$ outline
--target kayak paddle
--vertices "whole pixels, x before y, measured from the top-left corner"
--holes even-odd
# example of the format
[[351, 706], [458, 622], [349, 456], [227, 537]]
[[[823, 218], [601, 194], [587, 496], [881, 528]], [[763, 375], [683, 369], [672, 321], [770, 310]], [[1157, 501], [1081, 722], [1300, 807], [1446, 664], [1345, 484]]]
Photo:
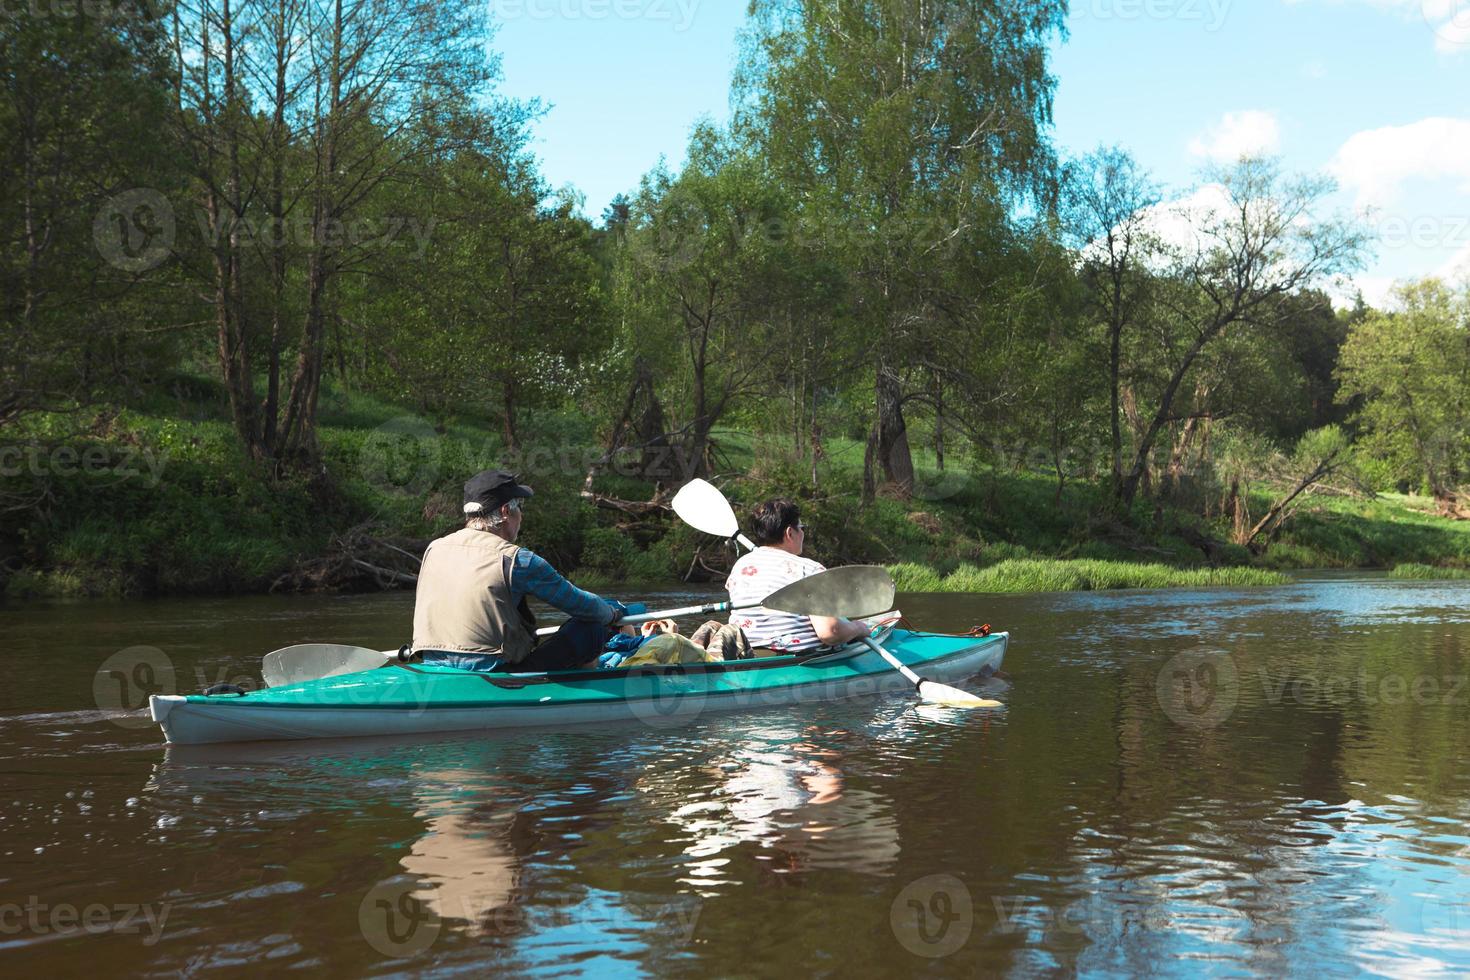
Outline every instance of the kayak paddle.
[[[875, 566], [847, 566], [813, 575], [785, 587], [761, 601], [738, 605], [722, 602], [645, 613], [620, 619], [614, 626], [635, 625], [660, 619], [715, 614], [760, 606], [803, 615], [834, 616], [844, 618], [861, 618], [890, 610], [895, 593], [894, 581], [885, 569]], [[379, 668], [397, 657], [397, 651], [381, 652], [359, 647], [328, 644], [305, 644], [267, 653], [262, 665], [262, 677], [269, 688]], [[558, 626], [538, 631], [538, 637], [556, 634]]]
[[915, 686], [921, 698], [927, 702], [953, 707], [978, 708], [989, 708], [1002, 707], [1002, 703], [994, 700], [982, 698], [968, 691], [922, 678], [868, 635], [860, 640], [896, 669]]
[[275, 651], [266, 655], [262, 663], [262, 676], [266, 687], [277, 687], [377, 668], [396, 655], [396, 651], [381, 652], [355, 646], [313, 643], [294, 646]]
[[683, 486], [673, 498], [671, 505], [675, 513], [689, 526], [708, 534], [737, 541], [748, 550], [755, 550], [755, 545], [740, 532], [737, 518], [727, 499], [716, 487], [704, 480], [696, 478]]
[[[853, 615], [838, 610], [846, 608], [840, 590], [844, 588], [872, 588], [876, 583], [858, 574], [849, 579], [835, 576], [839, 572], [877, 568], [873, 566], [846, 566], [810, 576], [769, 596], [760, 604], [770, 609], [800, 614], [850, 619], [861, 618], [890, 608], [895, 594], [891, 577], [881, 568], [877, 569], [887, 577], [887, 596], [880, 609]], [[738, 522], [728, 501], [717, 488], [703, 480], [697, 479], [684, 486], [674, 498], [673, 508], [679, 517], [696, 529], [722, 537], [734, 537], [749, 550], [754, 550], [755, 545], [738, 532]], [[928, 702], [958, 707], [986, 708], [1001, 707], [1001, 702], [982, 698], [967, 691], [922, 678], [869, 636], [861, 641], [914, 684], [921, 698]], [[805, 582], [817, 583], [805, 597], [811, 599], [801, 609], [780, 603], [790, 589]], [[876, 601], [881, 593], [875, 592], [854, 602], [860, 606]]]

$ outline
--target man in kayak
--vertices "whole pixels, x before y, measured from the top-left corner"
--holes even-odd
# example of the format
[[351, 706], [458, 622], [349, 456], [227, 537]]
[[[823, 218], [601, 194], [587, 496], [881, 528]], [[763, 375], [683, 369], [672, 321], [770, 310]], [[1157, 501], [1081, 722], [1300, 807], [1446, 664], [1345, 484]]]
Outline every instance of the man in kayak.
[[[752, 538], [758, 546], [735, 564], [726, 582], [732, 605], [761, 601], [776, 590], [826, 569], [818, 562], [802, 557], [807, 527], [802, 523], [799, 508], [790, 500], [778, 498], [757, 505], [751, 514]], [[743, 630], [751, 646], [786, 653], [807, 651], [823, 646], [837, 646], [865, 635], [868, 629], [864, 624], [830, 617], [811, 617], [774, 611], [759, 607], [733, 613], [729, 623]]]
[[[412, 648], [425, 662], [479, 671], [533, 672], [593, 668], [614, 623], [627, 613], [622, 604], [576, 588], [533, 551], [515, 545], [523, 522], [522, 502], [534, 496], [532, 489], [507, 472], [492, 469], [476, 475], [464, 487], [465, 528], [431, 542], [425, 553], [417, 585]], [[536, 622], [527, 602], [531, 594], [571, 617], [556, 635], [537, 645]]]

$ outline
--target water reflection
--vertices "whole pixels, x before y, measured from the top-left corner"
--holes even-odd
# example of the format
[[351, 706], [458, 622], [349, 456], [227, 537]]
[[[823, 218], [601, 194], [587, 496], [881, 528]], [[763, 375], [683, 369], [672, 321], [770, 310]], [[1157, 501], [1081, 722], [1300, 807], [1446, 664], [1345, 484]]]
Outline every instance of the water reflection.
[[774, 875], [831, 867], [878, 876], [889, 870], [899, 854], [898, 829], [889, 801], [879, 793], [850, 785], [843, 775], [844, 743], [853, 737], [849, 730], [787, 724], [753, 728], [734, 751], [714, 751], [698, 773], [707, 785], [690, 801], [689, 773], [674, 779], [640, 779], [639, 789], [669, 813], [665, 819], [683, 833], [677, 840], [688, 858], [685, 882], [702, 891], [731, 882], [721, 870], [732, 862], [727, 853], [747, 843], [759, 851], [752, 856]]
[[[429, 908], [438, 918], [471, 936], [504, 935], [518, 925], [514, 903], [521, 876], [522, 857], [534, 848], [534, 843], [517, 824], [517, 813], [483, 802], [483, 792], [473, 794], [482, 800], [477, 803], [444, 797], [426, 791], [428, 786], [457, 785], [461, 791], [481, 774], [441, 770], [430, 772], [414, 780], [421, 807], [413, 816], [425, 822], [425, 833], [415, 840], [400, 864], [418, 883], [411, 896]], [[512, 842], [518, 838], [529, 846], [518, 856]]]
[[[99, 954], [118, 972], [179, 973], [265, 964], [351, 973], [779, 975], [797, 964], [820, 973], [1289, 975], [1295, 973], [1465, 975], [1470, 960], [1470, 587], [1341, 581], [1232, 592], [1014, 597], [904, 597], [911, 618], [937, 629], [990, 620], [1014, 630], [1004, 711], [966, 712], [923, 706], [907, 695], [699, 719], [671, 730], [625, 725], [448, 738], [160, 749], [156, 731], [123, 728], [89, 706], [96, 666], [123, 645], [149, 643], [168, 653], [183, 676], [212, 675], [224, 651], [271, 647], [314, 634], [321, 614], [342, 636], [381, 637], [394, 631], [410, 607], [359, 600], [177, 604], [118, 607], [133, 621], [102, 626], [68, 611], [21, 631], [14, 684], [0, 692], [6, 798], [0, 801], [1, 904], [33, 893], [49, 904], [170, 903], [167, 934], [153, 947], [123, 936], [0, 935], [10, 964], [67, 976], [94, 970]], [[366, 915], [384, 884], [421, 904], [437, 926], [409, 960], [388, 960]], [[948, 953], [934, 958], [894, 921], [919, 909], [935, 922], [961, 910], [970, 920]], [[1184, 713], [1164, 698], [1181, 658], [1221, 669]], [[940, 878], [955, 892], [943, 903], [923, 889]], [[230, 616], [261, 624], [248, 642]]]

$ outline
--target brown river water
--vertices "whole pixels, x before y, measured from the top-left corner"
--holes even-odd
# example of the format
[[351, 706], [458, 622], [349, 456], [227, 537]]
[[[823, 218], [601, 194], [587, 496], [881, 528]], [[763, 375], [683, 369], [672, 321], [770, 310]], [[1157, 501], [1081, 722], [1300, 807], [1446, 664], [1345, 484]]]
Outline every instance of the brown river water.
[[0, 693], [0, 962], [11, 976], [177, 975], [301, 968], [337, 975], [858, 976], [918, 972], [937, 975], [1465, 975], [1470, 965], [1470, 584], [1322, 578], [1275, 589], [1039, 595], [1026, 597], [902, 596], [902, 609], [922, 628], [960, 630], [985, 621], [1014, 634], [1004, 679], [979, 686], [1005, 707], [976, 712], [924, 706], [904, 695], [701, 718], [677, 727], [609, 726], [407, 740], [170, 748], [136, 705], [149, 686], [194, 691], [222, 680], [255, 681], [262, 653], [308, 639], [396, 647], [410, 624], [411, 595], [0, 606], [9, 680]]

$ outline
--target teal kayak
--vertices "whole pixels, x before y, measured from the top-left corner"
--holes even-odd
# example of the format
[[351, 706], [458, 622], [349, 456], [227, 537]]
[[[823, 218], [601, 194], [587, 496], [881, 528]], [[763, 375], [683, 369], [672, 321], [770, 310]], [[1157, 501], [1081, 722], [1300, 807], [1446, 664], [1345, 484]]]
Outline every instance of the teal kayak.
[[[913, 688], [894, 668], [862, 645], [810, 655], [785, 655], [734, 662], [532, 674], [484, 674], [437, 666], [402, 664], [238, 695], [152, 696], [149, 709], [170, 743], [181, 744], [393, 735], [414, 735], [500, 728], [636, 721], [655, 727], [683, 723], [703, 713], [842, 699]], [[901, 661], [930, 680], [946, 683], [990, 675], [1000, 668], [1010, 636], [1004, 632], [985, 636], [954, 636], [894, 630], [883, 645]]]

